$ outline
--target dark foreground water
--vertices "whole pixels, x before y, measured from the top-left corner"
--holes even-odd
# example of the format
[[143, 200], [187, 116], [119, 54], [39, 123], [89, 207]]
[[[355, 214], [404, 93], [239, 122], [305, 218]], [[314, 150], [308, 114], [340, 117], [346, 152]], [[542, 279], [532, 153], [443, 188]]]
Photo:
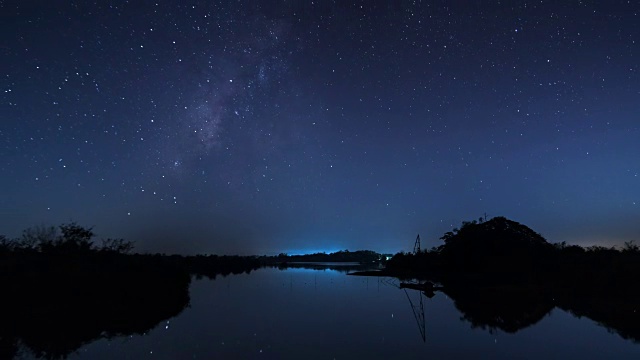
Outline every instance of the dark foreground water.
[[456, 308], [453, 301], [443, 293], [437, 292], [433, 298], [428, 298], [419, 291], [398, 289], [398, 280], [382, 278], [348, 276], [343, 272], [331, 270], [287, 269], [261, 269], [248, 274], [234, 275], [214, 280], [195, 280], [191, 286], [191, 305], [178, 316], [163, 322], [145, 335], [104, 339], [84, 346], [68, 358], [75, 359], [396, 359], [461, 358], [499, 359], [640, 359], [640, 345], [627, 340], [586, 318], [577, 318], [557, 308], [553, 309], [538, 322], [511, 333], [479, 324], [473, 327]]

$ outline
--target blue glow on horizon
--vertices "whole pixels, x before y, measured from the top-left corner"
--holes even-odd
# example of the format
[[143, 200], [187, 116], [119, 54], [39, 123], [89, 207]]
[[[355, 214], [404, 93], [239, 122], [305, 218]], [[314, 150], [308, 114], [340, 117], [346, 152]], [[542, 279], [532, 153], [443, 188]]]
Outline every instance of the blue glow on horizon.
[[311, 254], [324, 253], [328, 254], [335, 253], [340, 251], [349, 250], [350, 252], [353, 251], [348, 249], [342, 248], [324, 248], [322, 249], [294, 249], [286, 251], [283, 252], [287, 254], [288, 255], [307, 255]]

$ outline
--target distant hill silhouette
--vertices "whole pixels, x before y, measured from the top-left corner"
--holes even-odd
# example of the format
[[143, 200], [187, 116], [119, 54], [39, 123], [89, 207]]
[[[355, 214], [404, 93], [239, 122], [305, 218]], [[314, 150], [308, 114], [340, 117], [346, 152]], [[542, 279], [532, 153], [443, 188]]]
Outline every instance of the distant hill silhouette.
[[480, 222], [464, 222], [460, 228], [444, 234], [441, 238], [445, 243], [438, 250], [445, 271], [450, 272], [484, 274], [500, 273], [503, 277], [507, 274], [520, 274], [531, 271], [540, 266], [544, 266], [543, 262], [553, 250], [553, 246], [541, 235], [524, 225], [503, 217], [495, 217], [488, 221]]
[[446, 233], [441, 238], [445, 243], [443, 250], [450, 250], [455, 251], [463, 247], [471, 247], [479, 250], [483, 250], [488, 247], [492, 250], [507, 249], [512, 250], [534, 248], [549, 248], [551, 245], [546, 239], [536, 232], [524, 225], [501, 216], [502, 217], [495, 217], [487, 221], [479, 221], [463, 222], [461, 228]]
[[349, 262], [365, 264], [376, 262], [381, 262], [385, 258], [383, 255], [370, 250], [360, 250], [356, 251], [343, 250], [331, 253], [318, 253], [302, 255], [290, 255], [282, 253], [271, 260], [282, 264], [286, 263], [303, 262]]

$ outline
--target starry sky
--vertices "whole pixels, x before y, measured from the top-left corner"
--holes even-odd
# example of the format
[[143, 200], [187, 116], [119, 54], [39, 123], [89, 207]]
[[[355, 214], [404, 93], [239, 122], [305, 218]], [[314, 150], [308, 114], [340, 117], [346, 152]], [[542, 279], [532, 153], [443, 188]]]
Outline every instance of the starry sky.
[[442, 244], [438, 237], [466, 220], [502, 215], [531, 227], [553, 242], [612, 245], [640, 238], [640, 4], [636, 1], [282, 1], [140, 1], [0, 1], [0, 233], [15, 238], [27, 227], [74, 221], [93, 228], [98, 237], [119, 237], [135, 241], [137, 251], [176, 253], [267, 254], [368, 249], [385, 252], [409, 251], [418, 232], [425, 248]]

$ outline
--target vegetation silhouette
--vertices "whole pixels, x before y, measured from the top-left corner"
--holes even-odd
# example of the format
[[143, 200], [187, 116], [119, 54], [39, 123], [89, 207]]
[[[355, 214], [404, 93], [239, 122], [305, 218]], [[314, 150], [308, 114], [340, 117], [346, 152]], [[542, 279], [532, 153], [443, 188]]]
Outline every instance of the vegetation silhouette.
[[189, 304], [189, 292], [190, 276], [186, 269], [162, 257], [126, 254], [133, 249], [133, 244], [119, 239], [106, 239], [100, 247], [93, 244], [93, 230], [71, 223], [62, 225], [58, 228], [46, 227], [27, 229], [20, 239], [9, 240], [0, 236], [0, 319], [0, 358], [10, 359], [25, 351], [38, 358], [56, 359], [66, 357], [83, 345], [98, 339], [144, 333], [152, 329], [162, 321], [177, 315]]
[[[147, 333], [163, 321], [179, 314], [189, 303], [189, 288], [192, 277], [213, 279], [231, 274], [249, 273], [262, 267], [304, 267], [318, 270], [327, 268], [314, 262], [348, 262], [374, 264], [383, 256], [372, 251], [340, 252], [329, 254], [262, 256], [229, 256], [207, 255], [188, 256], [157, 254], [133, 254], [134, 243], [120, 239], [104, 239], [96, 244], [94, 230], [73, 222], [55, 227], [37, 227], [26, 229], [20, 238], [10, 239], [0, 235], [0, 320], [0, 358], [11, 359], [25, 352], [37, 358], [57, 359], [65, 358], [82, 346], [98, 339]], [[346, 270], [344, 266], [332, 266], [337, 270]], [[360, 264], [348, 270], [363, 269]]]
[[335, 271], [347, 274], [354, 271], [358, 271], [369, 270], [373, 268], [378, 268], [378, 265], [374, 263], [370, 264], [364, 263], [365, 264], [345, 263], [337, 263], [333, 262], [329, 263], [323, 263], [321, 262], [317, 263], [313, 262], [287, 262], [287, 263], [279, 263], [276, 267], [282, 270], [291, 269], [302, 269], [322, 271], [328, 270]]
[[640, 298], [640, 249], [634, 242], [625, 243], [621, 249], [597, 246], [585, 248], [564, 243], [551, 244], [539, 234], [526, 226], [503, 217], [496, 217], [487, 221], [483, 219], [465, 222], [458, 228], [444, 234], [441, 238], [445, 244], [426, 251], [396, 254], [387, 263], [385, 269], [377, 273], [366, 272], [361, 275], [393, 276], [403, 279], [418, 279], [429, 280], [443, 286], [440, 290], [448, 295], [463, 315], [462, 319], [470, 322], [473, 327], [514, 332], [536, 323], [556, 307], [564, 310], [576, 316], [585, 316], [625, 338], [640, 343], [640, 312], [636, 311]]
[[[19, 239], [10, 239], [0, 236], [0, 331], [0, 358], [14, 358], [25, 352], [39, 358], [65, 358], [83, 345], [98, 339], [146, 333], [163, 321], [179, 314], [189, 303], [189, 286], [192, 278], [211, 278], [249, 272], [264, 267], [348, 270], [352, 271], [382, 265], [386, 256], [370, 251], [344, 251], [304, 255], [248, 256], [133, 254], [134, 243], [120, 239], [105, 239], [96, 245], [92, 229], [70, 223], [55, 227], [38, 227], [25, 230]], [[430, 286], [404, 286], [422, 291], [428, 298], [438, 291], [445, 292], [472, 327], [513, 333], [536, 323], [556, 307], [577, 316], [585, 316], [626, 339], [640, 343], [640, 312], [636, 312], [640, 299], [640, 247], [629, 241], [621, 249], [600, 247], [585, 248], [564, 243], [552, 244], [526, 226], [501, 216], [488, 220], [469, 221], [442, 236], [443, 245], [425, 251], [395, 254], [381, 272], [364, 271], [359, 274], [430, 280]], [[361, 264], [344, 266], [344, 262]]]
[[381, 263], [385, 261], [385, 256], [370, 250], [360, 250], [356, 251], [343, 250], [331, 253], [318, 253], [302, 255], [289, 255], [285, 253], [281, 253], [273, 260], [281, 264], [301, 262], [310, 263], [329, 263], [333, 262], [337, 263], [342, 262], [346, 262], [364, 264]]
[[268, 264], [266, 257], [214, 256], [187, 256], [155, 254], [131, 254], [134, 243], [120, 239], [106, 239], [96, 244], [92, 228], [86, 228], [72, 222], [55, 227], [36, 227], [25, 230], [20, 238], [10, 239], [0, 235], [0, 292], [0, 359], [10, 359], [25, 353], [38, 358], [56, 359], [65, 358], [83, 345], [99, 339], [146, 333], [163, 321], [179, 314], [189, 303], [189, 288], [192, 277], [207, 277], [213, 279], [220, 275], [246, 273]]

